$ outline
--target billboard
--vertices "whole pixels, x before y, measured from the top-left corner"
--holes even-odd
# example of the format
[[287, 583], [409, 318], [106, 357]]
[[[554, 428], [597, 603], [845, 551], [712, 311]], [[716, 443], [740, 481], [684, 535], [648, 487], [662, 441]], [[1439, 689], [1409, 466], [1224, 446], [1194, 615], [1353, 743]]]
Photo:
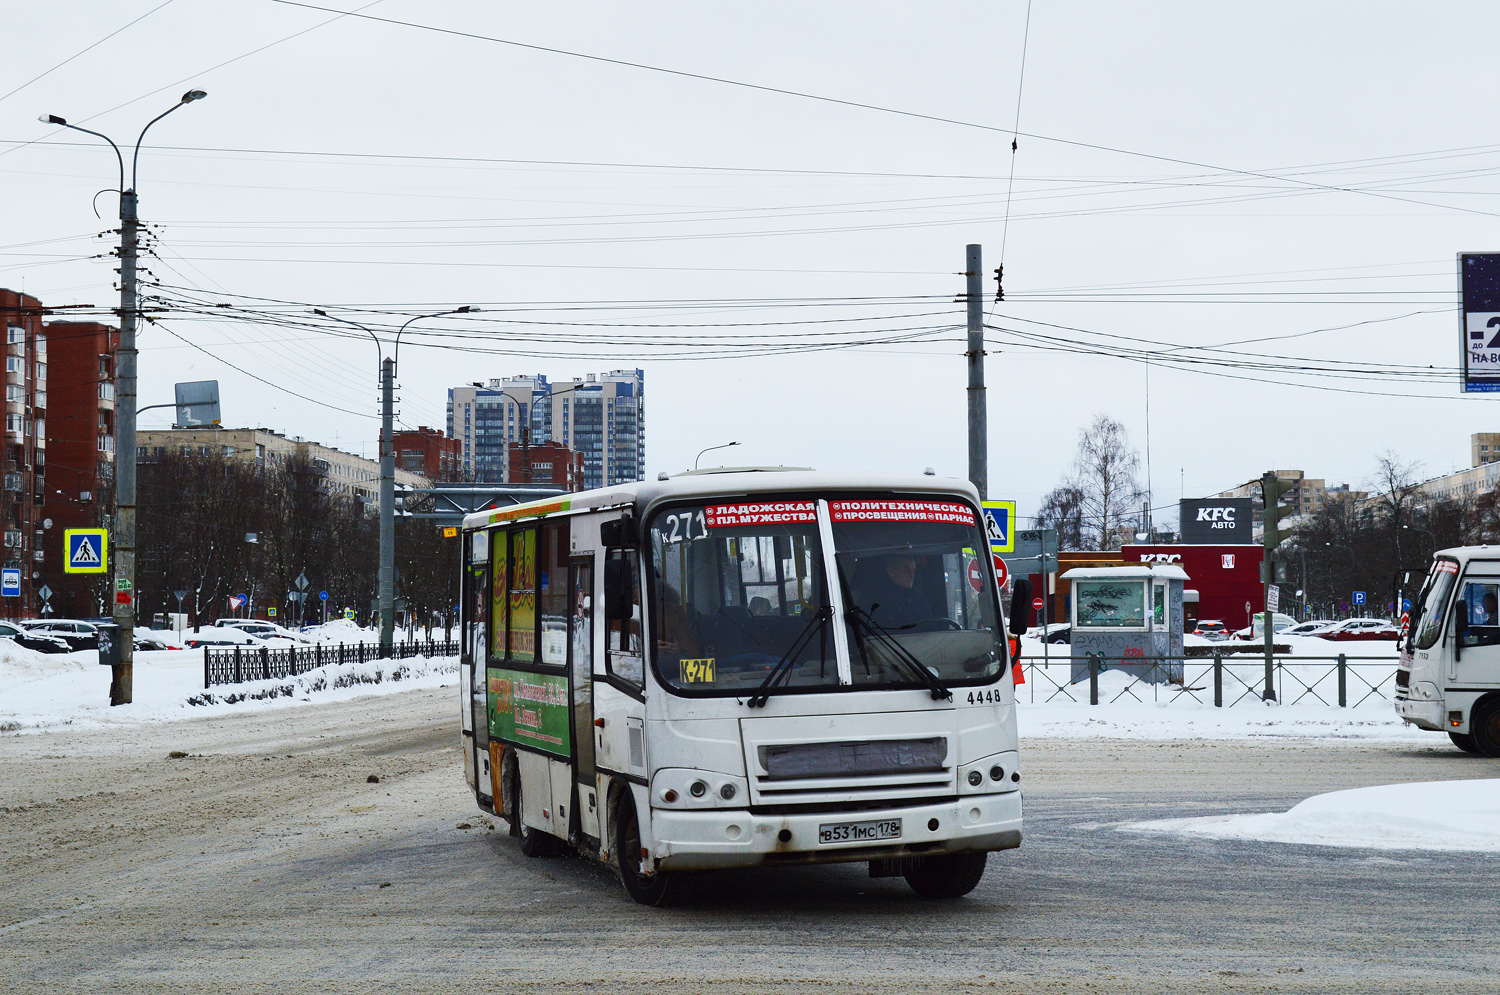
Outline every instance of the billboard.
[[1462, 392], [1500, 392], [1500, 254], [1461, 253], [1458, 258], [1462, 302], [1461, 313], [1461, 361]]
[[1181, 542], [1191, 545], [1253, 545], [1252, 522], [1252, 498], [1206, 498], [1202, 499], [1183, 499], [1179, 502]]

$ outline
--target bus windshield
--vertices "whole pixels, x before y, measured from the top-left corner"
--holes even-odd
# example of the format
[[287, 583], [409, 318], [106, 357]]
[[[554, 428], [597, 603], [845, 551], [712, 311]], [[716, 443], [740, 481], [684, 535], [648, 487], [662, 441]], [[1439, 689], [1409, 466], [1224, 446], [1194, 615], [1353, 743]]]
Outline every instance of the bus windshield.
[[754, 504], [678, 507], [656, 514], [651, 528], [651, 551], [655, 588], [652, 605], [658, 673], [667, 684], [688, 691], [744, 693], [760, 686], [779, 665], [789, 664], [789, 672], [778, 682], [784, 688], [839, 684], [815, 507], [813, 501], [771, 501]]
[[1454, 560], [1437, 559], [1418, 599], [1420, 613], [1417, 620], [1413, 644], [1419, 649], [1429, 649], [1438, 641], [1443, 631], [1444, 609], [1457, 577], [1458, 565]]
[[[769, 680], [777, 691], [836, 690], [841, 683], [816, 500], [785, 499], [738, 504], [709, 504], [665, 509], [653, 517], [650, 534], [654, 587], [651, 606], [657, 674], [669, 687], [689, 693], [752, 694]], [[955, 500], [828, 500], [852, 682], [857, 687], [933, 687], [995, 680], [1003, 659], [986, 540], [972, 508]]]
[[990, 575], [982, 556], [988, 556], [987, 542], [969, 506], [949, 501], [832, 501], [829, 506], [848, 629], [853, 681], [856, 685], [910, 684], [909, 663], [921, 666], [945, 684], [991, 679], [997, 675], [1004, 655], [998, 636]]

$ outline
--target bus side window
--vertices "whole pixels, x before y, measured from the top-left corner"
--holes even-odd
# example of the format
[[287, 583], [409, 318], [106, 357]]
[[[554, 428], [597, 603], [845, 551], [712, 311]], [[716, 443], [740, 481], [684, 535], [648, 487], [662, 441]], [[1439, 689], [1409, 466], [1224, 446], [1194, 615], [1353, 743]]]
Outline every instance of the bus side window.
[[1463, 646], [1483, 646], [1500, 644], [1500, 597], [1500, 583], [1488, 583], [1470, 582], [1464, 586], [1460, 610], [1466, 612], [1468, 624], [1463, 639]]
[[606, 663], [609, 673], [637, 687], [644, 685], [641, 633], [642, 618], [638, 574], [638, 554], [633, 549], [613, 549], [607, 553], [604, 574], [604, 590], [605, 612], [608, 624], [606, 646]]

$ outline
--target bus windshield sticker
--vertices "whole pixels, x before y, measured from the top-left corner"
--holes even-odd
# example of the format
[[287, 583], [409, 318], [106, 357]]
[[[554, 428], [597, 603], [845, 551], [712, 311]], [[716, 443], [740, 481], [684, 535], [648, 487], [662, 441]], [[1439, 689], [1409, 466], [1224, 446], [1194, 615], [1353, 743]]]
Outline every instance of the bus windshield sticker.
[[684, 659], [679, 661], [680, 669], [680, 679], [682, 683], [713, 683], [715, 679], [715, 658]]
[[811, 523], [816, 521], [816, 506], [814, 501], [779, 501], [711, 506], [704, 508], [706, 525], [709, 529], [770, 524]]
[[907, 521], [914, 522], [933, 522], [972, 525], [976, 523], [973, 510], [964, 504], [953, 502], [923, 501], [834, 501], [829, 503], [830, 517], [833, 522]]

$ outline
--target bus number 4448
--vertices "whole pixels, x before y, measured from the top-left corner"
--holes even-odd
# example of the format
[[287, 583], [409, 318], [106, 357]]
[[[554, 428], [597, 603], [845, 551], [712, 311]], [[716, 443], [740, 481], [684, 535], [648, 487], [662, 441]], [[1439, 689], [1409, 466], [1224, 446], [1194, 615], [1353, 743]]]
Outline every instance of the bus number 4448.
[[1003, 704], [1002, 696], [1000, 692], [994, 689], [979, 691], [972, 691], [968, 693], [967, 700], [968, 704]]

